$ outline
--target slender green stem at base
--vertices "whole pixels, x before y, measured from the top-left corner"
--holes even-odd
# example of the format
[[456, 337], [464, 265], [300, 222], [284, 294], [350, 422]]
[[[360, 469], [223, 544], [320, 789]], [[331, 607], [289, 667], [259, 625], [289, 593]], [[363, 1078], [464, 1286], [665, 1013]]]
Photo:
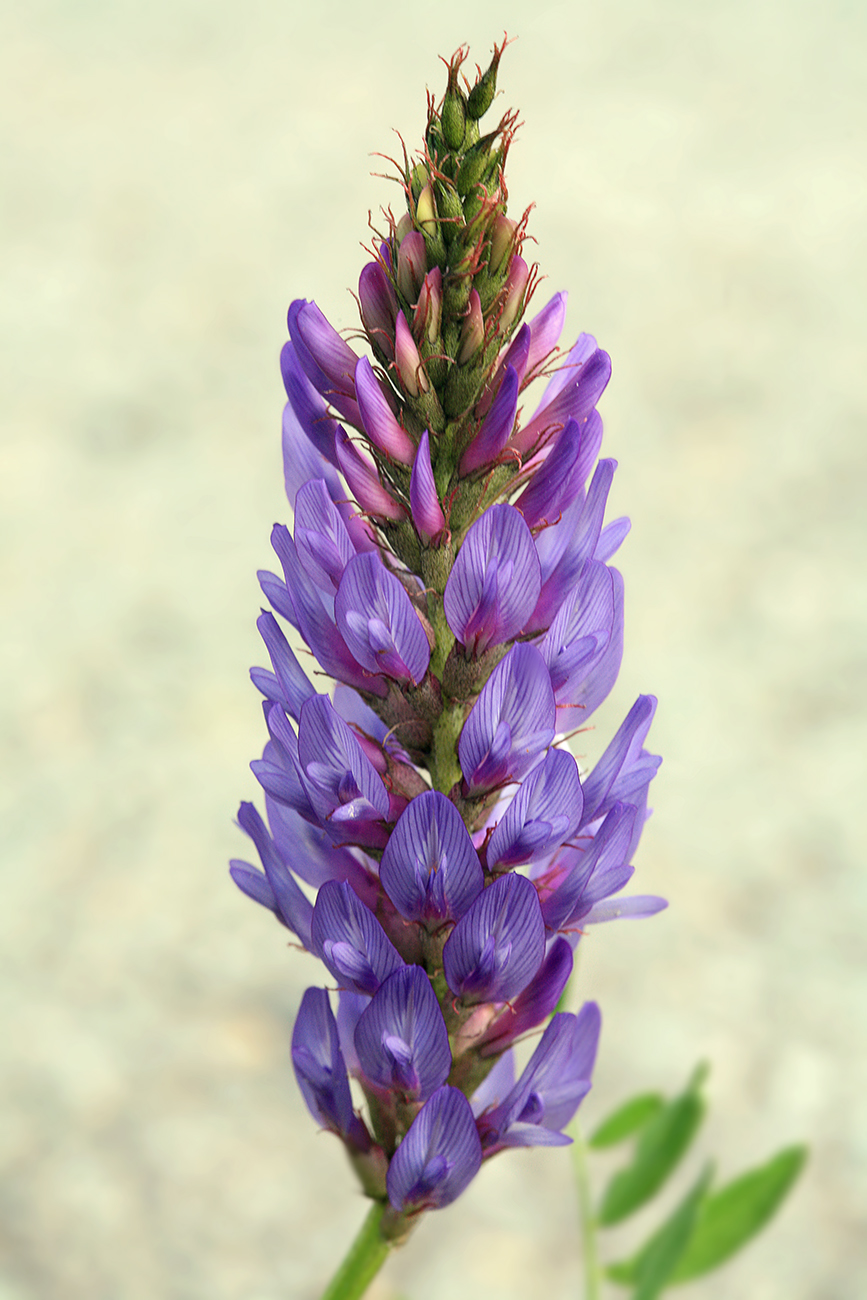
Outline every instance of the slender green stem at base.
[[350, 1248], [323, 1295], [321, 1300], [360, 1300], [372, 1280], [381, 1268], [391, 1250], [391, 1244], [381, 1237], [380, 1224], [386, 1205], [381, 1202], [374, 1202]]
[[573, 1122], [570, 1128], [570, 1133], [573, 1138], [572, 1152], [578, 1193], [580, 1221], [586, 1287], [584, 1300], [599, 1300], [601, 1278], [597, 1246], [596, 1229], [597, 1225], [592, 1203], [592, 1197], [587, 1166], [587, 1149], [583, 1135], [577, 1123]]

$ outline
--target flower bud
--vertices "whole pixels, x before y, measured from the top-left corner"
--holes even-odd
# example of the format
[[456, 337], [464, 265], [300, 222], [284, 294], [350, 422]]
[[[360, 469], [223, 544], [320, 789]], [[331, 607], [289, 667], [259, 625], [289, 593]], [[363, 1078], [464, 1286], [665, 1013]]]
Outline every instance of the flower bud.
[[417, 340], [426, 342], [431, 345], [435, 345], [440, 335], [443, 294], [442, 289], [442, 274], [439, 267], [434, 267], [426, 275], [418, 296], [413, 319], [413, 331]]
[[515, 255], [512, 259], [506, 284], [503, 309], [499, 323], [501, 330], [506, 331], [521, 315], [524, 305], [524, 298], [529, 278], [529, 268], [522, 257]]
[[466, 105], [466, 113], [469, 118], [476, 120], [482, 117], [492, 104], [496, 91], [496, 81], [499, 62], [506, 45], [505, 39], [503, 43], [499, 48], [495, 45], [491, 63], [486, 71], [472, 89], [469, 94]]
[[397, 316], [395, 343], [395, 362], [402, 385], [411, 397], [418, 398], [420, 393], [428, 391], [430, 385], [423, 368], [421, 359], [410, 329], [402, 312]]
[[432, 238], [437, 234], [437, 215], [433, 191], [429, 181], [420, 192], [416, 206], [416, 223], [424, 234]]
[[484, 344], [484, 319], [482, 313], [480, 299], [477, 292], [474, 288], [469, 294], [469, 310], [464, 319], [461, 332], [460, 349], [457, 359], [459, 365], [465, 365], [477, 354]]
[[397, 279], [399, 290], [409, 304], [415, 304], [427, 270], [427, 262], [424, 238], [419, 231], [411, 231], [402, 241], [398, 250], [397, 267]]

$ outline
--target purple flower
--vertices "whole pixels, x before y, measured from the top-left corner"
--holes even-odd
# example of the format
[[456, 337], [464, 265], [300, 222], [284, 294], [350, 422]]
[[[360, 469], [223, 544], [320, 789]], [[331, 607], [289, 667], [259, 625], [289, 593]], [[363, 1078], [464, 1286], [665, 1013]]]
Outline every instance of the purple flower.
[[364, 1125], [354, 1113], [346, 1068], [339, 1044], [337, 1028], [326, 989], [308, 988], [303, 997], [292, 1034], [292, 1061], [300, 1089], [311, 1114], [323, 1127], [343, 1137], [357, 1150], [364, 1151], [370, 1148], [370, 1138]]
[[496, 880], [480, 894], [457, 924], [443, 949], [443, 969], [450, 989], [466, 1003], [509, 1001], [527, 987], [543, 961], [545, 945], [544, 924], [536, 890], [532, 883], [523, 876], [508, 874]]
[[384, 851], [380, 868], [380, 878], [384, 888], [400, 914], [409, 920], [427, 922], [459, 919], [482, 890], [484, 879], [477, 853], [455, 805], [438, 792], [428, 791], [412, 800], [397, 822]]
[[387, 978], [360, 1016], [355, 1029], [355, 1045], [361, 1070], [367, 1083], [386, 1092], [393, 1090], [409, 1100], [423, 1101], [447, 1079], [451, 1066], [448, 1034], [443, 1016], [427, 975], [419, 966], [403, 966]]
[[415, 443], [395, 417], [377, 380], [368, 359], [362, 356], [357, 363], [355, 373], [355, 386], [364, 429], [373, 444], [394, 459], [408, 465], [412, 465], [415, 454]]
[[580, 823], [583, 806], [583, 798], [576, 763], [572, 755], [563, 750], [551, 749], [540, 764], [527, 776], [493, 833], [488, 847], [487, 862], [489, 870], [499, 867], [511, 867], [547, 856], [567, 840], [575, 831]]
[[548, 671], [540, 652], [533, 645], [519, 644], [514, 646], [488, 679], [462, 730], [458, 745], [458, 753], [467, 795], [477, 795], [522, 778], [534, 766], [554, 738], [556, 707]]
[[441, 1208], [451, 1203], [464, 1191], [480, 1168], [482, 1156], [481, 1144], [469, 1102], [457, 1088], [443, 1086], [432, 1095], [418, 1113], [392, 1159], [387, 1176], [387, 1188], [391, 1204], [397, 1211]]
[[541, 587], [541, 570], [531, 534], [520, 513], [512, 505], [493, 505], [468, 531], [453, 567], [444, 593], [444, 612], [450, 627], [469, 654], [480, 655], [490, 646], [499, 644], [519, 634], [536, 605]]
[[430, 647], [422, 625], [403, 586], [397, 578], [387, 571], [376, 553], [368, 552], [352, 558], [343, 574], [335, 603], [335, 613], [337, 624], [351, 653], [359, 663], [373, 673], [380, 673], [399, 681], [418, 684], [426, 673], [430, 658]]
[[327, 697], [315, 696], [302, 706], [298, 737], [298, 764], [303, 787], [320, 822], [339, 837], [381, 848], [388, 836], [378, 823], [389, 815], [390, 804], [387, 790], [356, 738], [334, 709]]
[[313, 911], [311, 929], [312, 947], [342, 988], [372, 996], [388, 977], [403, 966], [403, 961], [368, 908], [359, 900], [349, 884], [331, 881], [321, 885]]
[[413, 523], [418, 533], [425, 543], [436, 543], [446, 526], [436, 487], [431, 464], [429, 433], [425, 431], [420, 441], [413, 466], [410, 488], [410, 498]]
[[601, 1022], [598, 1005], [588, 1001], [577, 1016], [560, 1012], [551, 1020], [521, 1077], [502, 1102], [482, 1115], [479, 1125], [484, 1153], [487, 1158], [506, 1147], [567, 1144], [572, 1140], [562, 1131], [569, 1122], [591, 1086]]

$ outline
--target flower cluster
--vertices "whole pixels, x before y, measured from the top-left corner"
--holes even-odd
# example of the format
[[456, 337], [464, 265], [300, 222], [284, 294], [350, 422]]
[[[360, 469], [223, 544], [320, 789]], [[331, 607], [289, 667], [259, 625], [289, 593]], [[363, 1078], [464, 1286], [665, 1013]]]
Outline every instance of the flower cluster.
[[[315, 1119], [342, 1139], [369, 1195], [389, 1203], [390, 1235], [399, 1236], [418, 1212], [453, 1202], [488, 1158], [507, 1147], [569, 1142], [563, 1131], [590, 1086], [601, 1018], [593, 1002], [576, 1014], [556, 1013], [585, 926], [617, 917], [649, 915], [665, 904], [655, 897], [614, 898], [629, 880], [658, 758], [643, 749], [656, 701], [640, 696], [593, 770], [582, 776], [563, 738], [592, 714], [616, 681], [623, 649], [623, 583], [609, 561], [628, 531], [628, 520], [603, 521], [616, 462], [598, 458], [603, 430], [596, 406], [610, 376], [610, 357], [585, 333], [567, 353], [558, 349], [567, 296], [558, 292], [530, 321], [523, 320], [537, 277], [522, 255], [527, 220], [508, 217], [504, 166], [517, 118], [508, 113], [485, 135], [478, 124], [493, 102], [503, 42], [471, 87], [461, 72], [466, 50], [451, 58], [443, 102], [429, 105], [423, 154], [401, 166], [407, 210], [377, 240], [357, 286], [366, 352], [355, 352], [311, 301], [292, 303], [281, 363], [288, 398], [283, 421], [283, 458], [295, 533], [278, 524], [271, 537], [281, 572], [259, 575], [270, 608], [257, 621], [272, 666], [250, 674], [263, 697], [268, 740], [253, 770], [265, 793], [267, 825], [251, 804], [242, 804], [238, 822], [254, 843], [262, 866], [232, 862], [233, 879], [323, 963], [338, 994], [335, 1012], [325, 987], [307, 989], [293, 1030], [292, 1057], [300, 1088]], [[292, 627], [336, 685], [332, 696], [318, 691], [299, 663], [275, 614]], [[512, 1044], [547, 1022], [529, 1062], [515, 1081]], [[537, 379], [545, 384], [532, 416], [523, 418], [521, 394]], [[350, 1076], [365, 1094], [367, 1118], [353, 1104]]]

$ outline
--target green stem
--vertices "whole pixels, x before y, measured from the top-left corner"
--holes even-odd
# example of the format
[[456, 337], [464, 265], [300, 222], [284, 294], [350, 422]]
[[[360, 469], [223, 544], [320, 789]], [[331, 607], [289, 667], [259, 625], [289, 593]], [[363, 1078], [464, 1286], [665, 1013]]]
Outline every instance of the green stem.
[[581, 1235], [582, 1239], [586, 1289], [585, 1300], [599, 1300], [601, 1275], [598, 1256], [596, 1231], [597, 1225], [593, 1209], [587, 1162], [587, 1150], [583, 1135], [577, 1123], [571, 1126], [573, 1141], [572, 1150], [578, 1193]]
[[382, 1266], [390, 1251], [392, 1245], [384, 1239], [380, 1232], [380, 1224], [386, 1205], [382, 1202], [374, 1202], [350, 1248], [323, 1295], [321, 1300], [360, 1300], [372, 1280]]

